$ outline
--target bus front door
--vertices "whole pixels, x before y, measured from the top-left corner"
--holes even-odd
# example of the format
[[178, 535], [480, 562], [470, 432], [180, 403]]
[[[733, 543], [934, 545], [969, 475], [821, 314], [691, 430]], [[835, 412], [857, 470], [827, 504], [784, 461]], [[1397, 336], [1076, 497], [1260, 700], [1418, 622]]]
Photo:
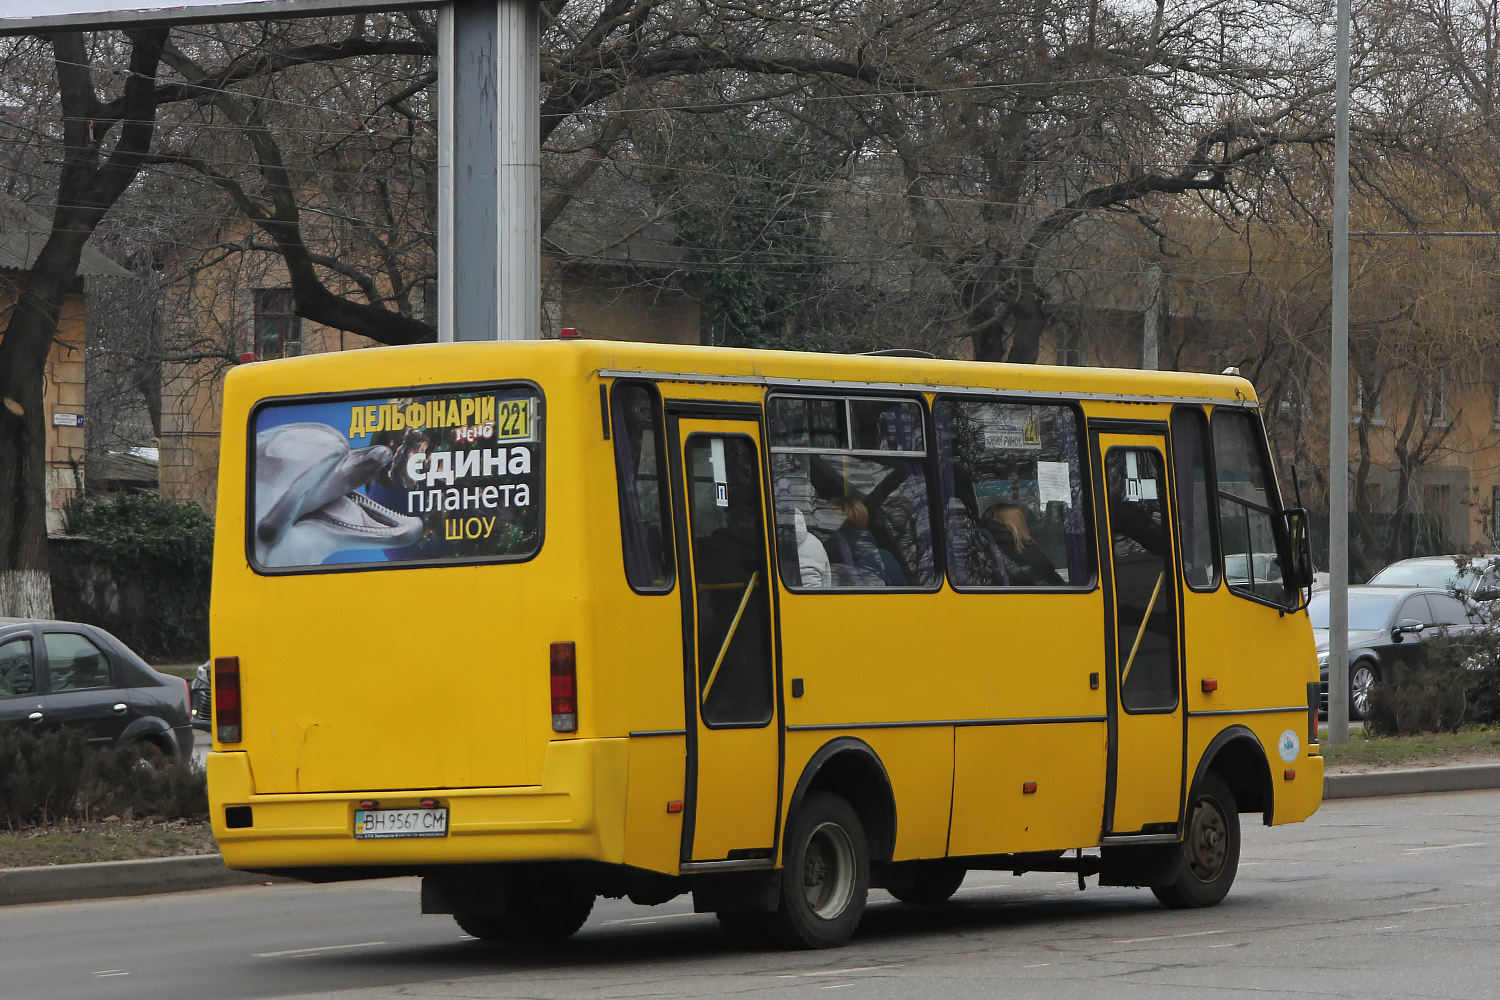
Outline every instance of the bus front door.
[[1106, 639], [1110, 743], [1103, 828], [1105, 836], [1175, 837], [1181, 810], [1184, 736], [1178, 603], [1164, 434], [1095, 434], [1096, 495], [1101, 496], [1099, 534], [1106, 542], [1102, 564], [1107, 610]]
[[749, 867], [774, 864], [780, 783], [780, 731], [775, 694], [776, 649], [758, 418], [724, 419], [671, 414], [674, 440], [674, 497], [685, 619], [684, 644], [688, 750], [682, 853], [684, 866], [706, 862]]

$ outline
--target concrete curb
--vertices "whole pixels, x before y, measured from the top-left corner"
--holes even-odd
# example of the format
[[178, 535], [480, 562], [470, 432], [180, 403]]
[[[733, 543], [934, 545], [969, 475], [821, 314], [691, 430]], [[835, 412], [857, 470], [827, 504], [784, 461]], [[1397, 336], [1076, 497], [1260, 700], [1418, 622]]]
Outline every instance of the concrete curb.
[[[263, 875], [226, 869], [219, 854], [199, 856], [20, 868], [0, 869], [0, 905], [51, 902], [152, 894], [282, 881]], [[1324, 800], [1500, 788], [1500, 763], [1464, 766], [1398, 769], [1361, 773], [1325, 775]]]
[[1403, 795], [1425, 793], [1500, 788], [1500, 763], [1443, 767], [1394, 769], [1361, 773], [1325, 774], [1324, 800], [1333, 799]]
[[0, 905], [131, 896], [267, 882], [267, 876], [227, 869], [220, 855], [209, 855], [94, 863], [0, 869]]

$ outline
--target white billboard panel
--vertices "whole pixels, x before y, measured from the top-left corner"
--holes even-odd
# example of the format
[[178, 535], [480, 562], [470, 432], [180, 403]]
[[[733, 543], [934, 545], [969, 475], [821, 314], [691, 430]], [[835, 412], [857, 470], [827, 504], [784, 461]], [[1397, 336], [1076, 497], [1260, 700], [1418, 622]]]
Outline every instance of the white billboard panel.
[[62, 29], [117, 28], [148, 23], [185, 23], [218, 20], [238, 20], [334, 14], [358, 10], [371, 10], [433, 5], [433, 0], [173, 0], [169, 3], [158, 0], [0, 0], [0, 34], [26, 34]]

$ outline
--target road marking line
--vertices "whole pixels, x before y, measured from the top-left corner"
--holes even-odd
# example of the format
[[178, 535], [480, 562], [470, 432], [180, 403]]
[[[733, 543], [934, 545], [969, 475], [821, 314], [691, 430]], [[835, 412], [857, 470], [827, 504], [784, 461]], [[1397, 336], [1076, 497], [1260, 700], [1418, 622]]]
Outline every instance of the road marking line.
[[882, 971], [886, 969], [900, 968], [900, 965], [883, 965], [876, 966], [855, 967], [809, 971], [793, 974], [797, 977], [835, 976], [867, 971]]
[[1402, 854], [1412, 854], [1429, 851], [1448, 850], [1466, 848], [1478, 848], [1490, 846], [1485, 843], [1464, 843], [1462, 844], [1456, 844], [1438, 845], [1409, 848], [1404, 850]]
[[647, 923], [665, 920], [690, 918], [704, 916], [704, 914], [690, 913], [676, 913], [630, 918], [617, 918], [599, 922], [604, 925], [633, 924]]
[[360, 943], [336, 945], [261, 953], [255, 953], [252, 957], [261, 958], [284, 957], [307, 955], [330, 952], [331, 951], [364, 948], [388, 945], [391, 942], [381, 941], [374, 941]]
[[94, 972], [93, 974], [98, 977], [108, 977], [128, 975], [129, 972], [121, 970], [103, 970]]
[[1168, 940], [1209, 936], [1227, 933], [1226, 929], [1205, 931], [1168, 935], [1117, 940], [1115, 944], [1125, 944]]

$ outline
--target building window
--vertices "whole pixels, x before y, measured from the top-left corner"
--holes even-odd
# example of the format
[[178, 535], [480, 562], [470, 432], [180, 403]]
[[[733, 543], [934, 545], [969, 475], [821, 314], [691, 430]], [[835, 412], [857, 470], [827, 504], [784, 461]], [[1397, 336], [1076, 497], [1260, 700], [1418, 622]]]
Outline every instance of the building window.
[[1383, 424], [1381, 392], [1383, 380], [1367, 382], [1362, 375], [1355, 375], [1354, 390], [1350, 401], [1351, 407], [1351, 422], [1359, 423], [1368, 407], [1371, 424], [1378, 425]]
[[1081, 330], [1070, 326], [1063, 329], [1055, 357], [1055, 364], [1062, 366], [1084, 366], [1087, 362], [1085, 345]]
[[295, 314], [292, 289], [287, 288], [255, 290], [254, 351], [261, 359], [269, 359], [298, 356], [302, 353], [302, 339], [301, 318]]
[[1446, 373], [1439, 372], [1435, 374], [1426, 394], [1426, 405], [1428, 422], [1436, 424], [1446, 424], [1450, 421], [1449, 406], [1449, 381]]

